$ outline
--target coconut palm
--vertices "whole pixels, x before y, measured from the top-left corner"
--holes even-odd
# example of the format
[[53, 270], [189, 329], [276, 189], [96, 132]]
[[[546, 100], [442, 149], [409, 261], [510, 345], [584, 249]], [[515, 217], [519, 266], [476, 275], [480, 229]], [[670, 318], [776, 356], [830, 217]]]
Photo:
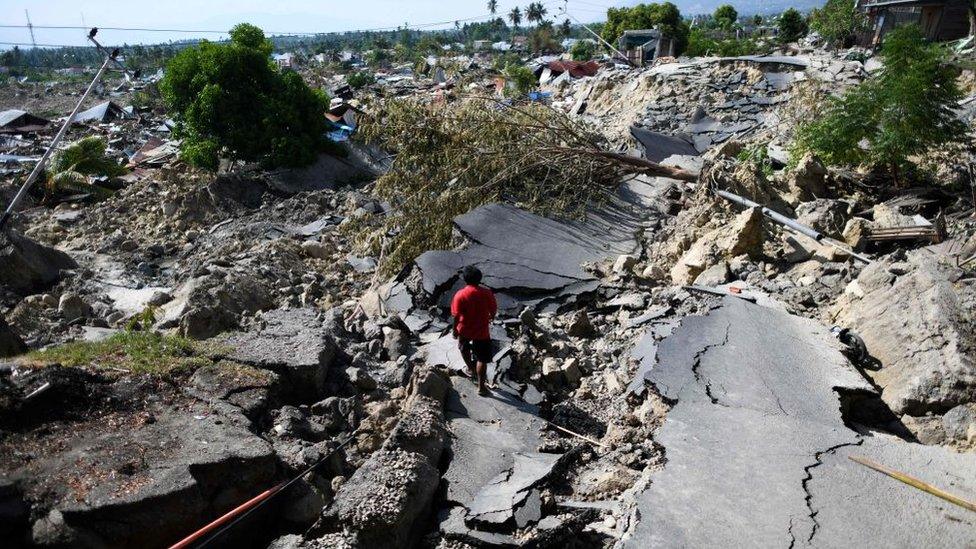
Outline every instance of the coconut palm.
[[530, 22], [541, 23], [548, 12], [541, 2], [534, 2], [529, 4], [526, 10], [526, 19]]
[[508, 17], [514, 28], [518, 28], [522, 21], [522, 14], [521, 10], [517, 7], [515, 7], [509, 12]]
[[497, 0], [489, 0], [488, 3], [488, 8], [491, 15], [495, 15], [497, 10], [497, 4], [498, 6]]

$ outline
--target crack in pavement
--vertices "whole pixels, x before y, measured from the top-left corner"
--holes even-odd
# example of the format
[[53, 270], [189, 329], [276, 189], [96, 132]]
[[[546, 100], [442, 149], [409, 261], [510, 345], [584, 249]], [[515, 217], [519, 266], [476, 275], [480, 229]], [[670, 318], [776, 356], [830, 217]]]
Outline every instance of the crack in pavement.
[[696, 381], [700, 385], [704, 385], [704, 390], [706, 395], [712, 403], [724, 407], [728, 407], [728, 405], [721, 403], [718, 398], [713, 395], [711, 389], [711, 381], [703, 377], [700, 371], [701, 361], [706, 353], [713, 348], [723, 346], [728, 343], [731, 329], [731, 323], [726, 323], [725, 332], [722, 342], [707, 345], [694, 355], [692, 365], [692, 372]]
[[[809, 484], [813, 479], [813, 470], [823, 464], [823, 455], [830, 454], [841, 448], [851, 446], [860, 446], [864, 441], [858, 434], [856, 442], [851, 442], [835, 445], [824, 450], [814, 453], [815, 462], [804, 467], [805, 475], [801, 482], [802, 488], [805, 493], [805, 502], [812, 525], [812, 529], [806, 541], [809, 545], [812, 541], [821, 525], [816, 518], [818, 511], [814, 508], [812, 503], [813, 497], [809, 490]], [[791, 516], [790, 525], [788, 531], [791, 537], [790, 549], [794, 547], [796, 543], [796, 537], [793, 531], [793, 521]]]

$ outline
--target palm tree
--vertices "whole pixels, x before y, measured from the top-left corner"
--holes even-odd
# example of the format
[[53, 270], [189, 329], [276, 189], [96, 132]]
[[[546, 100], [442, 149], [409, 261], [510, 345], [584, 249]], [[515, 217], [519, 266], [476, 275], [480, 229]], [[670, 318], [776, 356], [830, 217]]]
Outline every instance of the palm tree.
[[534, 2], [529, 4], [526, 10], [526, 19], [530, 22], [540, 23], [548, 12], [541, 2]]
[[517, 6], [510, 11], [508, 18], [512, 24], [515, 29], [519, 29], [518, 28], [522, 21], [522, 15], [521, 11]]
[[495, 15], [497, 10], [497, 0], [489, 0], [488, 3], [488, 8], [490, 12], [491, 15]]

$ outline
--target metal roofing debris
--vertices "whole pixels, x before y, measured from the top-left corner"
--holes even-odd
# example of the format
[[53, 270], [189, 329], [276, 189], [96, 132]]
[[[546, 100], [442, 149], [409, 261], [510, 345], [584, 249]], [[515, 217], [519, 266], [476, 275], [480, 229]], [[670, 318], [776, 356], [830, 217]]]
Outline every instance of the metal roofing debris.
[[50, 121], [46, 119], [33, 115], [25, 111], [17, 109], [9, 109], [11, 110], [0, 111], [0, 128], [7, 129], [15, 129], [41, 127], [48, 125]]
[[83, 122], [92, 121], [103, 122], [118, 118], [131, 118], [135, 116], [130, 114], [124, 109], [112, 101], [107, 101], [77, 114], [74, 120], [76, 122]]
[[560, 74], [568, 71], [573, 78], [578, 78], [586, 76], [593, 76], [599, 71], [599, 64], [595, 61], [588, 61], [584, 62], [567, 60], [555, 60], [549, 62], [547, 66], [554, 73]]

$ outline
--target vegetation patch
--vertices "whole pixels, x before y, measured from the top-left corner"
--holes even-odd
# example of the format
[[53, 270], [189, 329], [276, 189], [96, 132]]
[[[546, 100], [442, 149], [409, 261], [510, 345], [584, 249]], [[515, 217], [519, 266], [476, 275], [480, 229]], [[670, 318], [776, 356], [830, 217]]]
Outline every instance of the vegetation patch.
[[122, 331], [103, 340], [95, 342], [79, 341], [28, 353], [21, 359], [24, 363], [36, 365], [59, 364], [68, 367], [81, 367], [88, 366], [99, 368], [121, 369], [135, 373], [144, 373], [160, 375], [183, 370], [191, 370], [211, 362], [202, 355], [204, 350], [190, 340], [181, 337], [165, 335], [154, 332], [134, 331]]
[[953, 111], [962, 95], [956, 82], [957, 70], [947, 63], [945, 52], [937, 45], [927, 43], [919, 27], [910, 25], [893, 30], [885, 39], [881, 54], [884, 66], [878, 73], [838, 98], [829, 98], [822, 114], [800, 128], [792, 151], [794, 160], [807, 151], [812, 151], [828, 164], [839, 165], [865, 164], [887, 169], [898, 181], [902, 172], [913, 165], [909, 157], [921, 154], [933, 147], [965, 140], [966, 128]]

